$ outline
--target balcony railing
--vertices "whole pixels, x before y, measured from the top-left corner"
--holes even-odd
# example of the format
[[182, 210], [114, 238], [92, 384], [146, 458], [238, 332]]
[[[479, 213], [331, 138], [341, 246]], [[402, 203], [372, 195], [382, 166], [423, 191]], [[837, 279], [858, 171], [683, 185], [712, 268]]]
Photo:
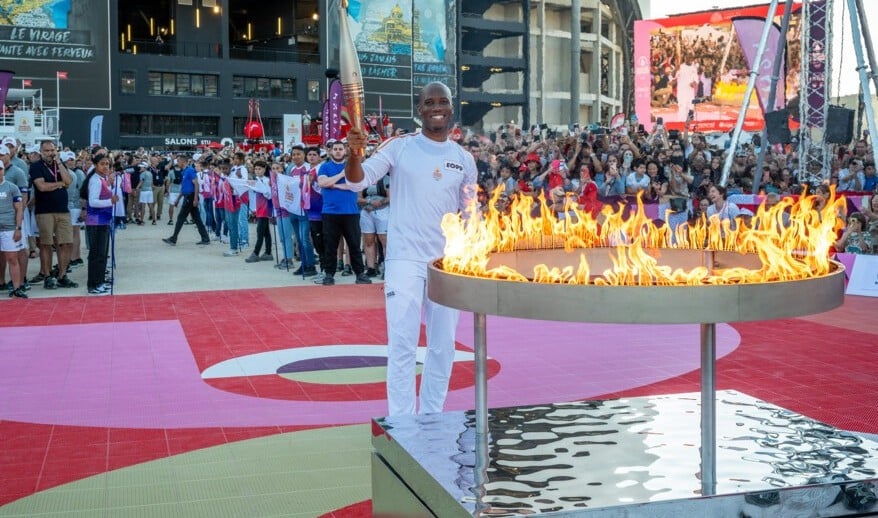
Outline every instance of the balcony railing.
[[137, 54], [148, 54], [186, 57], [209, 58], [222, 58], [222, 45], [219, 43], [214, 43], [183, 41], [174, 41], [160, 42], [153, 40], [135, 40], [130, 41], [126, 48], [125, 53], [134, 53], [135, 46]]
[[320, 64], [320, 53], [294, 50], [290, 51], [264, 48], [260, 48], [256, 46], [246, 45], [242, 46], [238, 45], [234, 45], [230, 47], [230, 58], [236, 59], [292, 63], [315, 64]]

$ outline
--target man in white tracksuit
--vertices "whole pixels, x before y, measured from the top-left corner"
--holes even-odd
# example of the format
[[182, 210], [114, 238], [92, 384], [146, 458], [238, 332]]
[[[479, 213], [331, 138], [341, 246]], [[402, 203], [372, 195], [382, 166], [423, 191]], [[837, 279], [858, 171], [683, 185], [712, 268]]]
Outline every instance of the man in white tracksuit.
[[389, 341], [387, 383], [389, 415], [416, 413], [416, 354], [423, 309], [427, 333], [427, 351], [422, 373], [419, 414], [442, 412], [454, 357], [454, 339], [459, 311], [431, 302], [426, 296], [427, 263], [444, 255], [445, 239], [441, 230], [441, 220], [445, 214], [464, 211], [476, 197], [477, 168], [471, 154], [447, 137], [452, 124], [453, 108], [450, 90], [443, 83], [430, 83], [421, 90], [417, 109], [424, 126], [421, 132], [392, 138], [384, 142], [368, 160], [362, 161], [356, 152], [366, 146], [365, 133], [355, 129], [348, 133], [347, 139], [352, 152], [345, 171], [347, 186], [358, 192], [390, 175], [390, 187], [393, 197], [388, 223], [385, 274], [386, 315]]

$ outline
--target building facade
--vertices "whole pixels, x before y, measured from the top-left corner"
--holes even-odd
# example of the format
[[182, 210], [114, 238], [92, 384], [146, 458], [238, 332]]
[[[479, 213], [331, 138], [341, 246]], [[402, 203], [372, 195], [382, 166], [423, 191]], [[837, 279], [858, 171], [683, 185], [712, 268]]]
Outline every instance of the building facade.
[[461, 110], [464, 124], [493, 129], [499, 124], [513, 122], [520, 125], [547, 124], [554, 127], [605, 121], [630, 105], [632, 87], [633, 21], [642, 17], [639, 3], [634, 0], [532, 0], [510, 1], [474, 0], [461, 7]]
[[[59, 126], [63, 144], [79, 148], [95, 142], [92, 119], [103, 115], [101, 142], [113, 148], [151, 147], [188, 149], [227, 138], [242, 141], [245, 123], [253, 116], [250, 99], [258, 99], [266, 140], [284, 141], [283, 114], [319, 115], [327, 87], [326, 68], [337, 67], [337, 37], [329, 28], [337, 15], [338, 0], [274, 0], [256, 3], [245, 0], [71, 0], [68, 14], [40, 20], [40, 12], [10, 13], [11, 26], [0, 26], [0, 46], [9, 51], [0, 56], [0, 67], [16, 72], [12, 85], [40, 89], [48, 107], [60, 106]], [[362, 28], [380, 7], [392, 18], [403, 4], [399, 25], [409, 22], [414, 39], [424, 39], [428, 48], [412, 43], [410, 68], [371, 63], [375, 82], [385, 89], [384, 106], [399, 127], [412, 127], [414, 121], [401, 115], [423, 83], [436, 78], [447, 81], [455, 94], [460, 122], [467, 127], [490, 129], [500, 123], [565, 125], [603, 120], [628, 105], [631, 26], [641, 13], [635, 0], [361, 0]], [[409, 74], [407, 82], [394, 83], [380, 74]], [[443, 47], [444, 61], [428, 62], [437, 45]], [[367, 107], [374, 111], [382, 100], [367, 93]], [[437, 15], [436, 1], [447, 7], [447, 18]], [[428, 17], [437, 29], [427, 37]]]

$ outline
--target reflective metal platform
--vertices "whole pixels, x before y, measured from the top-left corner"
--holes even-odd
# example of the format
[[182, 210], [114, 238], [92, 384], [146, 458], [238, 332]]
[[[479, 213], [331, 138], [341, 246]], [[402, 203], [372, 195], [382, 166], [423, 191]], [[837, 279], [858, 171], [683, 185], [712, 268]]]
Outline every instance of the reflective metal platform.
[[373, 421], [373, 514], [379, 516], [517, 516], [537, 514], [596, 517], [672, 517], [691, 516], [732, 517], [853, 516], [878, 510], [878, 442], [825, 424], [735, 391], [716, 392], [716, 493], [702, 497], [701, 464], [700, 395], [695, 393], [490, 409], [488, 435], [477, 434], [474, 411], [380, 418]]

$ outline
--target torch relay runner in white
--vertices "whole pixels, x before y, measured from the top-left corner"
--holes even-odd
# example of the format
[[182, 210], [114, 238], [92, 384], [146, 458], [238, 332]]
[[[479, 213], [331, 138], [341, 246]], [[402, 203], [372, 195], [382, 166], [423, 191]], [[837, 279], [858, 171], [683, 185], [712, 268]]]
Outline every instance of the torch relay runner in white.
[[[348, 188], [359, 192], [390, 174], [390, 190], [394, 193], [388, 223], [385, 275], [386, 316], [389, 342], [387, 377], [387, 395], [390, 415], [412, 414], [416, 412], [416, 355], [422, 312], [425, 317], [427, 336], [427, 351], [422, 373], [419, 414], [441, 412], [446, 398], [454, 354], [454, 337], [459, 314], [457, 310], [434, 303], [426, 297], [427, 264], [444, 254], [445, 239], [441, 229], [441, 221], [445, 214], [465, 211], [476, 197], [477, 168], [471, 154], [448, 137], [453, 112], [450, 91], [442, 83], [433, 83], [424, 87], [419, 98], [418, 111], [425, 125], [421, 133], [392, 138], [381, 145], [371, 157], [361, 162], [359, 158], [349, 160], [346, 172]], [[366, 145], [365, 133], [353, 129], [347, 138], [352, 150]]]

